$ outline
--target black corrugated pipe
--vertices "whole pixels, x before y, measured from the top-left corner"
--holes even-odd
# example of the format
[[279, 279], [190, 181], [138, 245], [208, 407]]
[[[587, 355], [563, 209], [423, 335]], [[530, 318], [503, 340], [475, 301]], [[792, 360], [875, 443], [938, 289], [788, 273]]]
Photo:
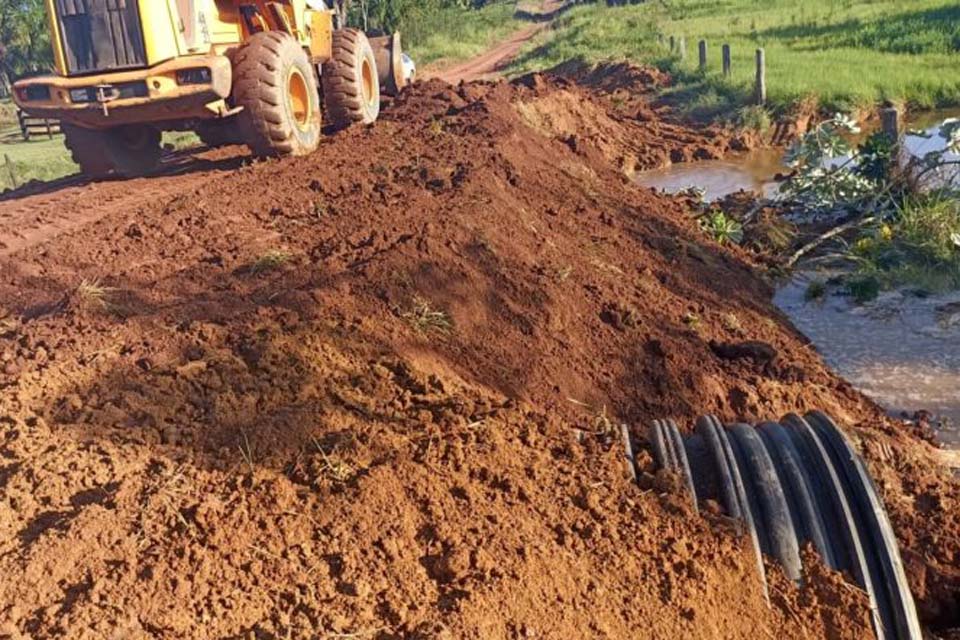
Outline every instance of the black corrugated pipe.
[[[778, 561], [792, 580], [802, 581], [801, 545], [809, 542], [831, 568], [849, 573], [869, 597], [877, 640], [923, 640], [919, 623], [890, 521], [863, 462], [841, 430], [824, 413], [814, 411], [802, 417], [791, 413], [778, 422], [763, 422], [755, 426], [741, 423], [724, 426], [715, 416], [698, 418], [693, 433], [684, 437], [673, 420], [655, 420], [648, 433], [657, 465], [680, 475], [696, 509], [699, 501], [711, 499], [720, 503], [728, 515], [739, 520], [750, 537], [756, 555], [758, 571], [766, 589], [762, 553]], [[624, 431], [629, 461], [634, 464], [629, 434]]]

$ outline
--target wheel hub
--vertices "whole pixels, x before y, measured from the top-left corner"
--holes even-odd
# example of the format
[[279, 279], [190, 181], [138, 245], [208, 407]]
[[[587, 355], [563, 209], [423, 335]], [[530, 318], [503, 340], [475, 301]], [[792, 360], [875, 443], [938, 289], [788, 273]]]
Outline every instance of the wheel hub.
[[288, 78], [287, 90], [290, 107], [294, 120], [298, 128], [305, 131], [309, 126], [312, 114], [312, 107], [309, 94], [309, 86], [306, 79], [300, 71], [296, 67], [292, 68]]
[[368, 60], [364, 59], [361, 65], [361, 78], [363, 98], [366, 105], [371, 106], [375, 103], [376, 99], [374, 84], [374, 72], [372, 66]]

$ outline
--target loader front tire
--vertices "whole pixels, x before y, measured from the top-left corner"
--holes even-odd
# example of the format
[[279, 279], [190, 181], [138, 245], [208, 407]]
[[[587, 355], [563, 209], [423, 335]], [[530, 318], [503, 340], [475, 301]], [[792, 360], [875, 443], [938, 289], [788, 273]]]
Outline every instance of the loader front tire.
[[322, 74], [324, 97], [328, 121], [338, 129], [357, 123], [371, 124], [376, 121], [380, 110], [380, 86], [374, 53], [364, 32], [354, 29], [341, 29], [333, 32], [332, 49], [332, 58], [322, 66]]
[[196, 128], [196, 132], [201, 141], [207, 146], [211, 148], [217, 148], [223, 146], [245, 144], [246, 140], [240, 128], [238, 117], [234, 116], [223, 120], [204, 121]]
[[156, 169], [160, 162], [162, 151], [162, 135], [160, 131], [150, 126], [142, 125], [123, 125], [106, 131], [106, 152], [113, 165], [115, 173], [122, 177], [134, 177], [143, 175]]
[[65, 145], [70, 150], [72, 158], [86, 176], [95, 179], [102, 179], [114, 175], [120, 177], [133, 177], [145, 174], [156, 168], [160, 161], [161, 153], [161, 132], [146, 125], [126, 125], [104, 130], [94, 130], [63, 122], [61, 128], [65, 136]]
[[63, 122], [61, 128], [64, 138], [64, 144], [70, 152], [73, 161], [77, 164], [84, 175], [92, 179], [101, 179], [109, 177], [113, 170], [113, 163], [106, 157], [104, 139], [104, 132], [85, 128]]
[[319, 144], [321, 133], [321, 116], [319, 90], [315, 71], [305, 51], [293, 37], [283, 32], [271, 31], [254, 34], [233, 57], [234, 73], [233, 101], [235, 105], [243, 108], [238, 117], [241, 131], [247, 145], [257, 156], [306, 155], [315, 150]]

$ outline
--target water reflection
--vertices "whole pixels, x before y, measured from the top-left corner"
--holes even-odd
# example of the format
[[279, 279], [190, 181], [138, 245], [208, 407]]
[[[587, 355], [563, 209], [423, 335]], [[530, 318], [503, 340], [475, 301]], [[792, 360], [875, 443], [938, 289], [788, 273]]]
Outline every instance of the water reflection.
[[[907, 134], [904, 140], [904, 147], [907, 153], [907, 157], [922, 158], [928, 154], [945, 150], [946, 145], [945, 140], [939, 133], [939, 128], [941, 120], [930, 126], [924, 126], [918, 134]], [[921, 186], [926, 188], [937, 187], [955, 187], [960, 186], [960, 167], [954, 165], [942, 166], [927, 177]], [[942, 156], [942, 162], [955, 162], [960, 161], [960, 155], [953, 153], [947, 153]]]
[[786, 167], [781, 163], [782, 151], [778, 149], [765, 149], [721, 160], [711, 160], [677, 164], [661, 169], [642, 172], [635, 177], [638, 185], [670, 193], [678, 193], [694, 186], [704, 190], [706, 201], [712, 201], [742, 190], [758, 192], [767, 197], [776, 196], [778, 184], [772, 179], [776, 174], [786, 172]]
[[[782, 163], [783, 151], [779, 149], [762, 149], [725, 159], [676, 164], [660, 169], [641, 172], [634, 177], [638, 185], [674, 194], [695, 186], [704, 190], [706, 201], [714, 201], [741, 190], [752, 191], [769, 198], [776, 197], [779, 186], [774, 177], [785, 172], [789, 171]], [[945, 119], [958, 115], [952, 112], [936, 111], [927, 113], [909, 123], [910, 132], [904, 137], [904, 148], [908, 156], [922, 157], [928, 153], [944, 149], [945, 141], [939, 134], [939, 126]], [[958, 180], [958, 167], [952, 167], [951, 174], [940, 176], [940, 183]], [[827, 161], [832, 166], [844, 165], [849, 158], [842, 157]], [[960, 160], [960, 155], [946, 154], [945, 160]], [[861, 142], [870, 133], [865, 133], [853, 142]]]

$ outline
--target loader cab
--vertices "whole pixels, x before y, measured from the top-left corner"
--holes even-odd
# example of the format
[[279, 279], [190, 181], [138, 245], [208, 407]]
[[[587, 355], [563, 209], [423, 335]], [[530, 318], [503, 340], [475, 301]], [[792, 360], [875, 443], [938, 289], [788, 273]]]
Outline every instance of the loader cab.
[[243, 41], [243, 27], [237, 2], [228, 0], [46, 0], [50, 22], [56, 68], [59, 75], [66, 77], [108, 73], [150, 67], [180, 56], [219, 53]]

